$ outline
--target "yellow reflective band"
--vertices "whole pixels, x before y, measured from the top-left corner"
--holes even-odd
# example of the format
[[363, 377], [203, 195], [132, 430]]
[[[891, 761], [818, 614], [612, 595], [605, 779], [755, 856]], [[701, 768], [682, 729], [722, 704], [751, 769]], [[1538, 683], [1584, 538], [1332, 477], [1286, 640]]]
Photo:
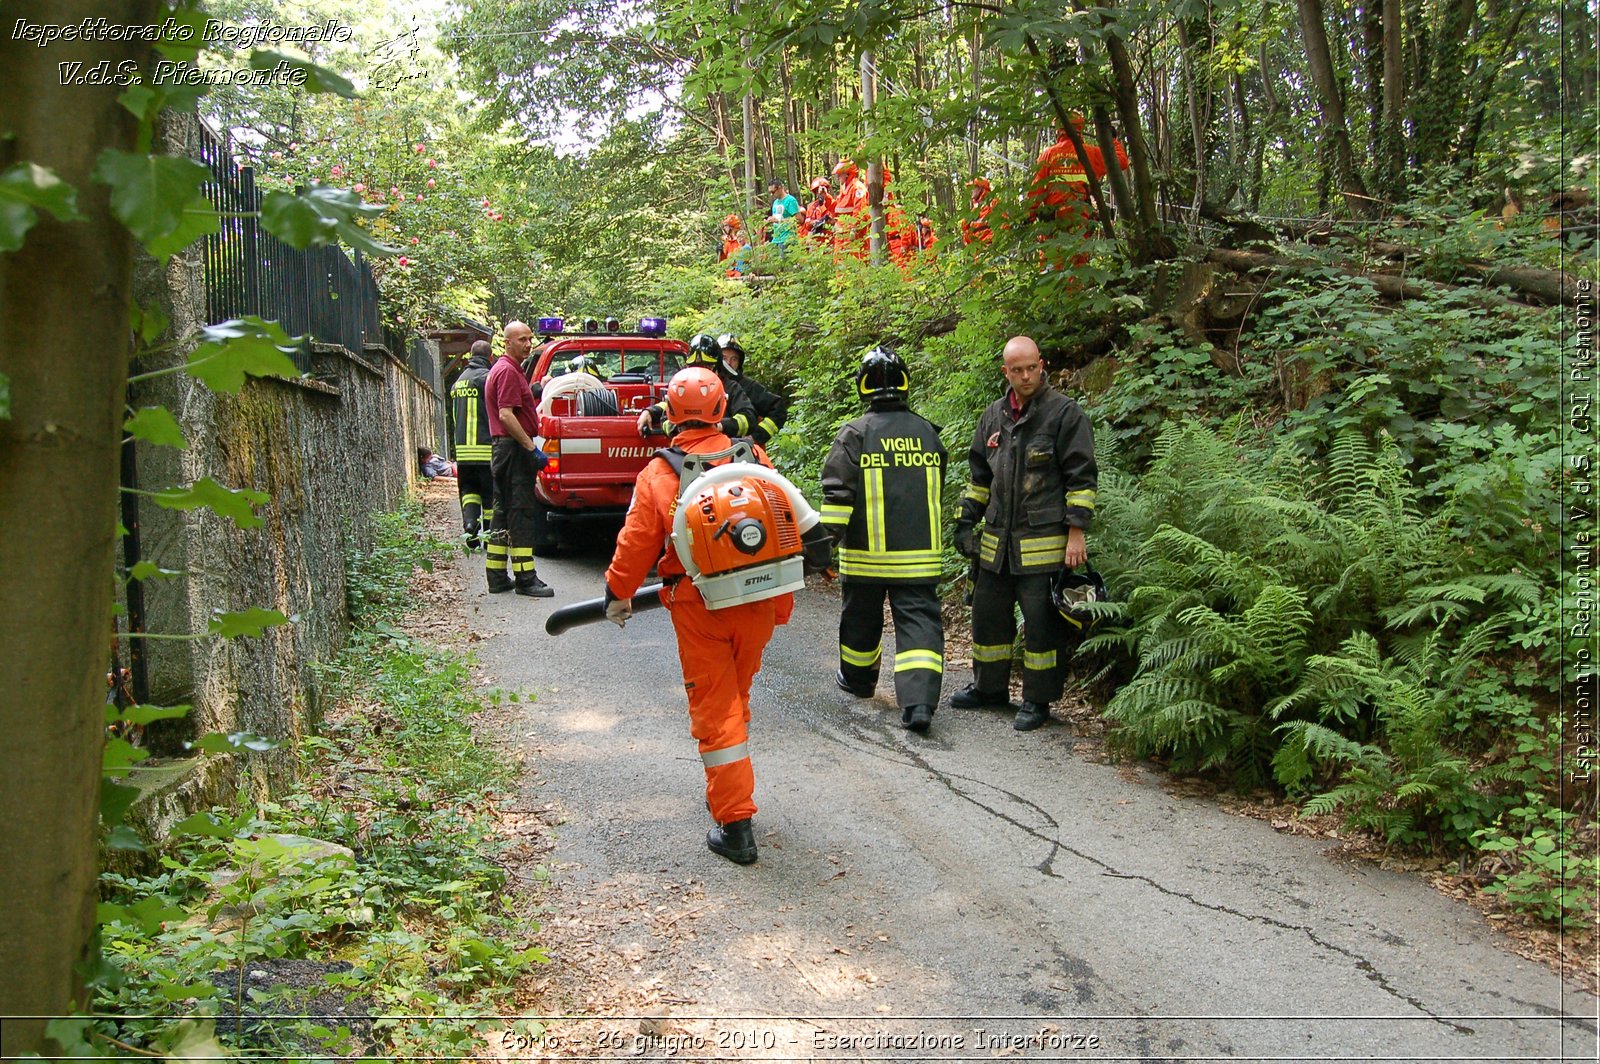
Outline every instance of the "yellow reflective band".
[[525, 561], [517, 561], [513, 563], [511, 567], [514, 572], [520, 572], [533, 573], [535, 570], [535, 562], [531, 560]]
[[734, 415], [733, 419], [736, 427], [735, 435], [740, 436], [748, 435], [749, 431], [749, 422], [747, 416], [743, 413]]
[[486, 555], [490, 558], [495, 558], [497, 557], [504, 558], [507, 552], [506, 547], [502, 544], [489, 543], [486, 548]]
[[973, 661], [978, 662], [1005, 662], [1011, 659], [1011, 644], [995, 645], [987, 645], [973, 644], [972, 649]]
[[932, 650], [912, 650], [896, 654], [894, 670], [896, 673], [915, 669], [925, 669], [942, 673], [942, 655]]
[[853, 513], [853, 506], [849, 505], [824, 503], [820, 512], [822, 522], [826, 524], [848, 524]]
[[984, 562], [993, 562], [998, 554], [999, 540], [997, 536], [984, 531], [980, 537], [980, 560]]
[[1053, 175], [1052, 180], [1062, 180], [1072, 182], [1076, 182], [1087, 183], [1088, 179], [1087, 174], [1082, 172], [1069, 173]]
[[1042, 653], [1024, 652], [1024, 668], [1039, 671], [1053, 669], [1056, 664], [1056, 650], [1052, 650]]
[[849, 548], [841, 548], [839, 556], [841, 575], [905, 578], [922, 577], [938, 578], [942, 571], [942, 558], [938, 551], [907, 551], [879, 553]]
[[515, 558], [531, 558], [534, 552], [532, 546], [512, 546], [510, 549], [511, 556]]
[[886, 518], [883, 489], [883, 470], [878, 468], [864, 470], [863, 481], [863, 502], [867, 523], [867, 549], [872, 552], [883, 552], [886, 547]]
[[482, 521], [486, 530], [490, 522], [491, 524], [494, 514], [494, 508], [490, 506], [485, 506], [482, 511]]
[[463, 507], [472, 504], [482, 505], [482, 499], [481, 495], [473, 494], [467, 494], [460, 497], [460, 505]]
[[770, 437], [775, 437], [778, 433], [778, 427], [772, 419], [767, 417], [763, 417], [757, 422], [757, 427], [761, 429]]
[[927, 510], [930, 526], [929, 532], [931, 542], [938, 543], [942, 541], [942, 470], [934, 467], [929, 467], [925, 470], [927, 494]]
[[990, 488], [987, 486], [981, 486], [973, 483], [969, 483], [962, 496], [981, 503], [987, 503], [990, 498]]
[[1092, 489], [1084, 489], [1066, 493], [1065, 502], [1068, 507], [1077, 507], [1091, 510], [1095, 509], [1096, 497], [1096, 491]]
[[456, 458], [458, 462], [489, 462], [492, 458], [492, 449], [489, 445], [461, 444], [456, 446]]
[[874, 647], [871, 651], [857, 650], [846, 646], [840, 643], [840, 658], [844, 663], [856, 666], [867, 667], [875, 665], [880, 661], [882, 652], [881, 647]]
[[719, 767], [749, 758], [748, 742], [742, 742], [737, 745], [718, 750], [703, 752], [701, 755], [704, 767], [708, 769]]

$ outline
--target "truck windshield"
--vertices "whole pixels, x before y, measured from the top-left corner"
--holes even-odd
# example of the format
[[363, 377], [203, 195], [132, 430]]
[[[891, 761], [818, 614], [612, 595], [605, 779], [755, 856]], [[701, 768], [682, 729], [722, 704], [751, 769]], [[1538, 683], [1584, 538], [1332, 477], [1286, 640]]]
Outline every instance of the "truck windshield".
[[618, 346], [587, 346], [580, 352], [586, 368], [606, 380], [620, 373], [640, 375], [649, 381], [667, 379], [680, 368], [680, 356], [674, 351], [666, 351], [663, 365], [663, 353], [658, 347], [642, 348]]

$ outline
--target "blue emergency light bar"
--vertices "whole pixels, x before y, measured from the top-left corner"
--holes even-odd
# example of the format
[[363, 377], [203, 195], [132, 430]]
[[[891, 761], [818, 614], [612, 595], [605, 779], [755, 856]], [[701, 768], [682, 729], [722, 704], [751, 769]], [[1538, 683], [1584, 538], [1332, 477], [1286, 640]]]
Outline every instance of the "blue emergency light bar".
[[562, 332], [564, 328], [564, 320], [559, 317], [542, 317], [537, 320], [537, 332], [542, 335], [553, 335]]
[[667, 324], [665, 317], [646, 317], [640, 319], [638, 331], [645, 336], [661, 337], [665, 335]]

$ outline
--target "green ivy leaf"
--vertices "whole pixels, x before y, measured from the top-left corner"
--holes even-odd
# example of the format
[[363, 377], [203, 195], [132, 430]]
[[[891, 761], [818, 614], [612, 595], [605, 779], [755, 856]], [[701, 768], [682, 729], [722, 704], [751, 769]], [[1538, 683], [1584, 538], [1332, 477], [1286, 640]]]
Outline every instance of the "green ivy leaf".
[[146, 851], [147, 847], [137, 832], [127, 825], [119, 824], [112, 828], [104, 840], [104, 845], [111, 850], [142, 852]]
[[380, 243], [354, 222], [356, 218], [383, 213], [383, 206], [365, 203], [358, 194], [347, 190], [317, 187], [298, 195], [270, 190], [264, 195], [260, 215], [262, 225], [289, 245], [300, 249], [333, 243], [336, 239], [366, 253], [383, 256], [395, 254], [398, 249]]
[[117, 707], [109, 704], [106, 709], [106, 724], [125, 722], [132, 725], [144, 725], [161, 719], [176, 719], [186, 716], [191, 710], [191, 705], [161, 706], [139, 704], [127, 707]]
[[215, 611], [208, 625], [208, 634], [229, 638], [244, 636], [259, 636], [267, 628], [289, 623], [289, 618], [279, 611], [259, 608], [250, 608], [245, 610], [229, 612]]
[[165, 579], [184, 575], [184, 571], [167, 569], [155, 563], [147, 561], [142, 561], [135, 564], [129, 572], [129, 576], [133, 579], [141, 581], [154, 578]]
[[102, 755], [102, 771], [110, 775], [148, 758], [148, 752], [119, 737], [112, 737], [107, 739]]
[[221, 218], [203, 194], [195, 197], [182, 211], [177, 227], [168, 235], [145, 242], [146, 246], [152, 255], [163, 260], [187, 248], [205, 236], [219, 232], [221, 228]]
[[100, 792], [100, 815], [103, 823], [109, 826], [114, 826], [121, 822], [127, 811], [140, 792], [136, 787], [115, 783], [108, 780], [102, 780]]
[[155, 255], [156, 246], [168, 242], [186, 221], [185, 214], [200, 194], [200, 186], [210, 173], [207, 168], [189, 159], [123, 152], [108, 148], [100, 154], [94, 173], [95, 180], [112, 187], [111, 203], [113, 214]]
[[348, 80], [333, 71], [307, 60], [275, 51], [260, 49], [252, 51], [249, 62], [251, 68], [257, 70], [273, 70], [280, 62], [286, 64], [290, 70], [305, 71], [306, 79], [302, 87], [311, 93], [333, 93], [348, 99], [359, 98], [354, 85]]
[[21, 247], [26, 233], [38, 220], [38, 209], [46, 210], [61, 221], [79, 220], [83, 217], [76, 207], [76, 188], [62, 181], [49, 169], [30, 162], [15, 164], [0, 174], [0, 252], [15, 251]]
[[[182, 3], [163, 16], [163, 27], [170, 21], [172, 25], [171, 32], [164, 33], [162, 39], [155, 46], [165, 57], [173, 60], [193, 62], [204, 44], [204, 31], [209, 13], [193, 3]], [[201, 94], [207, 90], [201, 86]]]
[[187, 440], [175, 417], [164, 407], [143, 407], [125, 421], [124, 428], [130, 435], [153, 445], [171, 447], [182, 450], [187, 448]]
[[192, 836], [222, 838], [233, 837], [233, 829], [211, 813], [203, 811], [193, 814], [173, 826], [171, 832], [173, 836]]
[[130, 308], [130, 325], [136, 336], [146, 344], [151, 344], [165, 331], [170, 323], [168, 315], [158, 306], [142, 307], [135, 305]]
[[289, 338], [277, 323], [250, 316], [206, 327], [202, 332], [203, 342], [189, 358], [185, 371], [207, 384], [213, 391], [236, 394], [248, 376], [298, 377], [300, 372], [289, 356], [301, 346], [302, 338]]
[[191, 749], [196, 749], [206, 753], [238, 753], [247, 751], [262, 752], [273, 750], [278, 746], [277, 741], [247, 732], [209, 733], [186, 745]]
[[156, 504], [166, 509], [185, 510], [207, 508], [231, 520], [239, 529], [258, 528], [263, 522], [253, 511], [253, 506], [267, 502], [270, 497], [265, 493], [248, 489], [229, 490], [207, 476], [187, 488], [175, 487], [156, 493], [152, 497]]

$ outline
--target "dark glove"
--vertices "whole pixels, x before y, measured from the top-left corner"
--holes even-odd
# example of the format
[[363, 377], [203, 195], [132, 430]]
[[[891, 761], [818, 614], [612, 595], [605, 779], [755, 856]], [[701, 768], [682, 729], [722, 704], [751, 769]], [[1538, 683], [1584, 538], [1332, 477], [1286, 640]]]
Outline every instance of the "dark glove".
[[969, 559], [976, 559], [979, 554], [979, 536], [976, 523], [971, 521], [960, 520], [954, 525], [953, 534], [953, 544], [957, 552], [962, 556]]
[[832, 566], [833, 537], [826, 527], [819, 522], [802, 537], [802, 556], [803, 572], [807, 575], [815, 575], [828, 571]]

